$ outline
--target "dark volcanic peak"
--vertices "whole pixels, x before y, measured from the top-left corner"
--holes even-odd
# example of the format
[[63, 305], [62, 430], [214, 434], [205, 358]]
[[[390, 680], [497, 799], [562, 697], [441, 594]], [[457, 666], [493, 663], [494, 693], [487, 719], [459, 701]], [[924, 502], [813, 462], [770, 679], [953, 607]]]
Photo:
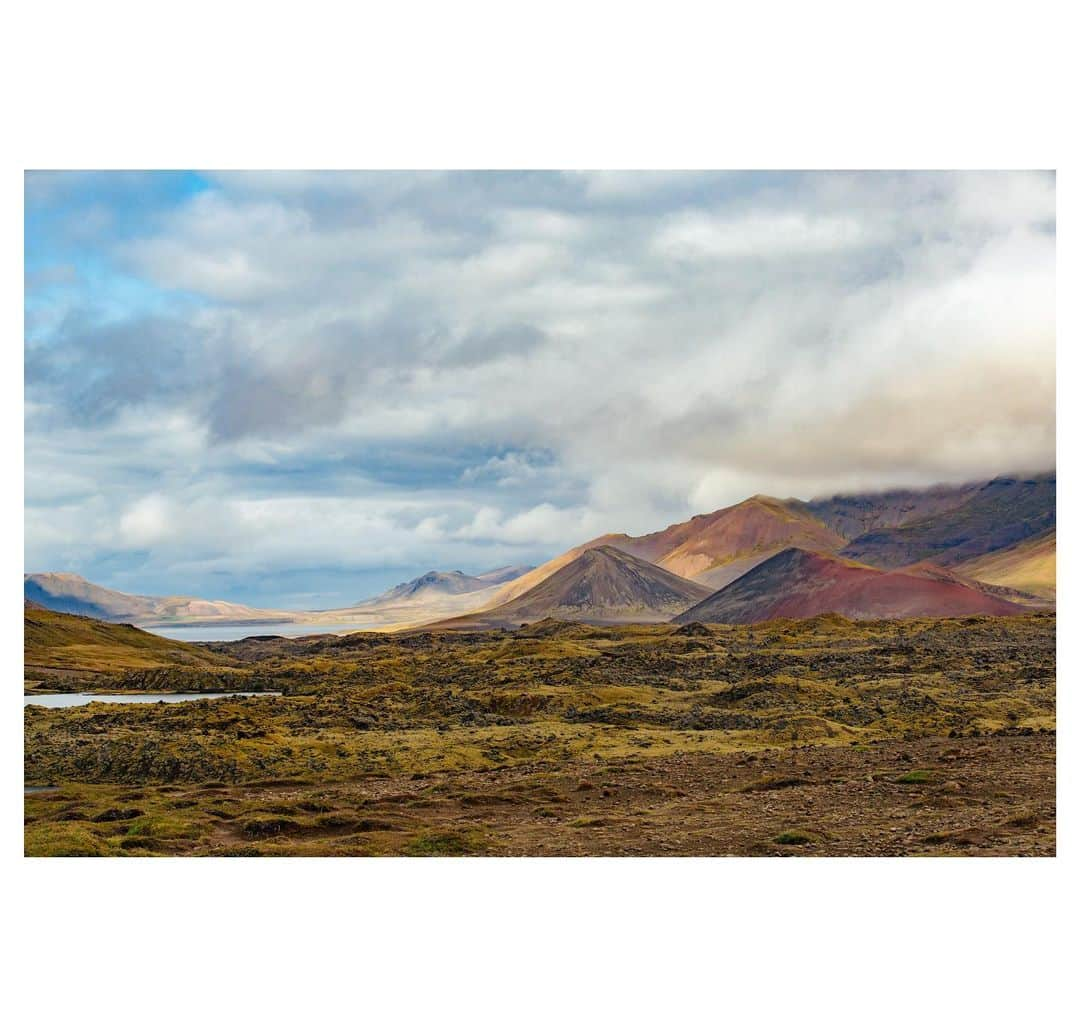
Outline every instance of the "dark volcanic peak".
[[915, 573], [887, 572], [833, 556], [790, 548], [768, 559], [731, 584], [675, 618], [676, 623], [704, 622], [742, 624], [781, 618], [804, 619], [832, 612], [853, 619], [889, 619], [915, 617], [949, 617], [983, 615], [1014, 615], [1025, 611], [1022, 607], [981, 591], [945, 574], [933, 575], [923, 566]]
[[946, 566], [952, 566], [996, 550], [1008, 547], [1047, 531], [1056, 526], [1056, 472], [1038, 475], [999, 477], [986, 483], [955, 508], [906, 523], [894, 528], [871, 531], [856, 538], [841, 550], [841, 555], [878, 567], [892, 569], [927, 560]]
[[607, 544], [583, 552], [570, 562], [523, 594], [493, 609], [437, 625], [448, 627], [515, 626], [548, 618], [589, 623], [662, 622], [708, 595], [708, 590], [642, 559]]
[[945, 513], [961, 505], [978, 492], [987, 482], [980, 481], [959, 485], [937, 485], [924, 489], [892, 489], [880, 492], [846, 493], [804, 502], [788, 499], [789, 504], [801, 508], [846, 539], [853, 539], [871, 531], [894, 528], [910, 522]]

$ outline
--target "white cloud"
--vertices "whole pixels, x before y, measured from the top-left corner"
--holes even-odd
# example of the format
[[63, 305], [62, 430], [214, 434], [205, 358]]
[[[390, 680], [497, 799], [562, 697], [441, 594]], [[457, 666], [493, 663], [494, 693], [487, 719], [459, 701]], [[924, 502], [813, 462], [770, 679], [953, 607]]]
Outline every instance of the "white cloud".
[[27, 558], [39, 566], [105, 566], [138, 548], [153, 550], [142, 572], [252, 574], [333, 563], [346, 568], [484, 566], [539, 559], [603, 531], [644, 531], [760, 491], [807, 497], [836, 488], [928, 483], [1052, 465], [1054, 460], [1055, 292], [1054, 181], [1048, 174], [826, 174], [765, 176], [619, 172], [555, 175], [229, 174], [102, 251], [154, 286], [196, 295], [161, 322], [88, 330], [71, 321], [50, 347], [28, 354], [27, 461]]

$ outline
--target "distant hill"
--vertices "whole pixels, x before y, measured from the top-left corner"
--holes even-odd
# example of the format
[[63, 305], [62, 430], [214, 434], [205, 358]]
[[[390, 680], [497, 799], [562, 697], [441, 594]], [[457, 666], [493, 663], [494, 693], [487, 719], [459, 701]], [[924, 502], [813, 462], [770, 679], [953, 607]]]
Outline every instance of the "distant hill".
[[27, 676], [110, 673], [168, 666], [198, 668], [229, 666], [233, 661], [198, 647], [145, 632], [129, 624], [108, 623], [86, 617], [47, 610], [24, 602], [24, 671]]
[[147, 625], [156, 624], [210, 622], [259, 623], [288, 622], [295, 617], [287, 612], [260, 609], [219, 600], [208, 600], [184, 596], [161, 597], [133, 595], [102, 587], [72, 573], [34, 573], [24, 575], [24, 597], [47, 609], [116, 622], [135, 622]]
[[131, 620], [152, 615], [157, 601], [149, 597], [127, 594], [98, 586], [73, 573], [36, 573], [24, 575], [24, 597], [47, 609], [108, 620], [124, 619]]
[[1004, 548], [994, 551], [959, 564], [956, 569], [966, 576], [988, 584], [1027, 592], [1052, 602], [1056, 596], [1056, 528]]
[[843, 556], [881, 568], [895, 568], [929, 559], [943, 566], [954, 566], [991, 552], [1009, 547], [1054, 528], [1056, 524], [1056, 473], [1028, 477], [999, 477], [983, 485], [959, 505], [945, 511], [908, 522], [898, 527], [870, 531], [855, 538], [840, 551]]
[[662, 622], [708, 595], [709, 590], [608, 544], [585, 551], [529, 590], [496, 608], [431, 625], [436, 628], [479, 629], [494, 627], [515, 627], [549, 618], [597, 624], [627, 622]]
[[397, 604], [406, 601], [469, 593], [484, 590], [513, 580], [528, 572], [532, 567], [505, 566], [474, 576], [466, 575], [461, 570], [446, 571], [432, 570], [410, 581], [402, 583], [373, 598], [358, 601], [357, 607]]
[[790, 547], [767, 560], [710, 597], [675, 617], [675, 622], [754, 623], [782, 617], [801, 619], [832, 612], [853, 619], [887, 619], [911, 617], [950, 617], [980, 615], [1015, 615], [1029, 610], [951, 579], [942, 579], [924, 569], [913, 573], [883, 571], [840, 558]]

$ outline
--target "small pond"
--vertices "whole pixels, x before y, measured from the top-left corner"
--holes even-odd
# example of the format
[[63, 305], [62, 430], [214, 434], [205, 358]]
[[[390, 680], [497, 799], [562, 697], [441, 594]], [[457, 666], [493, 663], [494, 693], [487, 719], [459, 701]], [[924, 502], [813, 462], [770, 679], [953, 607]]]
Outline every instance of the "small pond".
[[233, 697], [273, 696], [282, 694], [277, 691], [256, 692], [200, 693], [112, 694], [78, 693], [56, 694], [24, 695], [24, 707], [31, 704], [48, 708], [62, 708], [78, 706], [96, 702], [120, 704], [172, 703]]

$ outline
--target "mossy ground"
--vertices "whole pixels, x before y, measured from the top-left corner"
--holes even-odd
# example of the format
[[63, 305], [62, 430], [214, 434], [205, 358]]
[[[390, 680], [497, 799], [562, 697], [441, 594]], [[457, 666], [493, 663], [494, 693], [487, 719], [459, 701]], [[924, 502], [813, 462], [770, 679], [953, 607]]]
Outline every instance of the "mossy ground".
[[[202, 646], [232, 672], [286, 694], [167, 705], [90, 705], [68, 709], [25, 709], [26, 783], [58, 785], [59, 791], [27, 795], [27, 854], [419, 854], [630, 853], [647, 853], [744, 854], [897, 853], [910, 850], [1053, 851], [1054, 616], [1042, 614], [1019, 618], [855, 624], [836, 618], [680, 633], [668, 626], [607, 628], [545, 624], [512, 634], [360, 636]], [[881, 819], [875, 801], [911, 827], [910, 837]], [[1000, 759], [1017, 763], [1002, 773], [993, 792], [989, 775]], [[814, 838], [799, 845], [775, 840], [791, 830]]]

